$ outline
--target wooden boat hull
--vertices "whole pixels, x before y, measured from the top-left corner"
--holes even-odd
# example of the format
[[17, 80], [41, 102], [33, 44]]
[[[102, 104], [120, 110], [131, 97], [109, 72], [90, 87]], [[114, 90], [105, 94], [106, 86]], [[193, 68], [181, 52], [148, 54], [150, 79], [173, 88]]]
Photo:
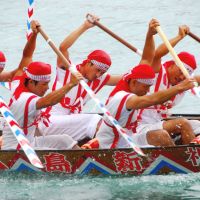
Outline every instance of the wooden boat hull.
[[0, 170], [13, 171], [23, 171], [50, 172], [57, 173], [80, 174], [82, 175], [87, 174], [97, 175], [101, 174], [110, 175], [122, 175], [126, 174], [131, 175], [152, 175], [176, 173], [193, 173], [200, 172], [200, 145], [186, 146], [182, 146], [159, 148], [161, 147], [153, 148], [144, 148], [143, 150], [147, 156], [145, 157], [138, 156], [132, 149], [92, 150], [64, 150], [66, 151], [59, 150], [55, 151], [51, 150], [40, 150], [36, 151], [44, 166], [44, 169], [38, 169], [31, 165], [22, 151], [17, 152], [15, 151], [0, 151]]

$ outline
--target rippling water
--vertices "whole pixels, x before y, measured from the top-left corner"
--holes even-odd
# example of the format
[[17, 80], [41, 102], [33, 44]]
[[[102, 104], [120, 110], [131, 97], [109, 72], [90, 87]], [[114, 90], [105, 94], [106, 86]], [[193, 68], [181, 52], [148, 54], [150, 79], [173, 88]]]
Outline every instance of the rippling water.
[[200, 199], [200, 174], [157, 176], [127, 177], [99, 177], [85, 176], [83, 177], [60, 175], [32, 174], [10, 173], [3, 172], [0, 177], [1, 200], [8, 199], [12, 200], [16, 199], [25, 200], [29, 199], [32, 200], [40, 199], [57, 200], [72, 200], [76, 199], [87, 200], [125, 200], [140, 199], [167, 200], [180, 199], [184, 200], [191, 199]]
[[[144, 44], [144, 40], [148, 23], [153, 16], [159, 20], [164, 31], [169, 38], [174, 37], [178, 30], [178, 26], [182, 24], [190, 25], [192, 32], [200, 35], [199, 13], [200, 1], [194, 0], [168, 0], [164, 1], [156, 0], [148, 0], [144, 1], [138, 0], [117, 0], [111, 1], [103, 0], [99, 1], [87, 0], [75, 0], [71, 1], [67, 0], [36, 0], [35, 12], [35, 16], [40, 22], [46, 32], [57, 45], [62, 41], [65, 36], [83, 22], [86, 13], [91, 12], [101, 17], [101, 23], [105, 25], [132, 44], [137, 48], [142, 49]], [[200, 174], [160, 176], [128, 177], [94, 177], [58, 176], [54, 175], [32, 174], [0, 173], [0, 200], [9, 199], [9, 200], [42, 199], [55, 200], [74, 199], [93, 199], [97, 200], [114, 199], [194, 199], [200, 199]], [[17, 1], [9, 0], [5, 1], [1, 0], [0, 13], [1, 13], [0, 22], [0, 32], [1, 44], [0, 49], [4, 51], [8, 60], [7, 65], [7, 69], [13, 69], [18, 66], [26, 39], [25, 37], [27, 5], [26, 1], [19, 0]], [[124, 73], [139, 62], [140, 58], [134, 53], [96, 27], [83, 35], [70, 50], [72, 61], [79, 62], [91, 51], [95, 49], [103, 49], [109, 52], [112, 57], [113, 65], [110, 72], [114, 74], [120, 74]], [[55, 55], [48, 45], [39, 36], [34, 60], [39, 60], [50, 63], [55, 67]], [[189, 94], [180, 105], [173, 110], [177, 113], [200, 113], [199, 101]], [[196, 56], [198, 65], [200, 64], [200, 44], [188, 37], [187, 37], [176, 47], [176, 51], [186, 50], [192, 53]], [[98, 96], [104, 100], [111, 89], [106, 87]], [[5, 95], [7, 99], [10, 95], [6, 90], [0, 89]], [[156, 45], [161, 42], [158, 35], [156, 37]], [[88, 106], [85, 111], [91, 111]], [[168, 55], [165, 59], [172, 59]], [[91, 106], [95, 109], [91, 101]]]

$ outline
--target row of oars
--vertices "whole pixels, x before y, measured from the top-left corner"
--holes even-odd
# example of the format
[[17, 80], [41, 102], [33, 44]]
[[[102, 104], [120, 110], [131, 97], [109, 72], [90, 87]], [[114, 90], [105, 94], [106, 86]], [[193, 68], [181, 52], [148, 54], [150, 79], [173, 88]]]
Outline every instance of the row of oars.
[[[23, 132], [14, 118], [8, 107], [1, 96], [0, 97], [0, 110], [4, 118], [5, 118], [14, 134], [16, 137], [18, 142], [21, 146], [31, 163], [33, 165], [39, 168], [42, 168], [43, 166], [40, 160], [35, 152], [31, 147]], [[82, 80], [81, 79], [80, 83], [82, 86], [88, 93], [102, 111], [104, 114], [111, 122], [116, 128], [121, 135], [138, 154], [144, 156], [143, 152], [126, 133], [126, 132], [115, 119], [111, 116], [110, 112], [106, 109], [105, 105], [97, 99], [94, 93], [88, 85]], [[176, 53], [170, 44], [161, 28], [162, 27], [157, 27], [157, 31], [160, 36], [167, 47], [172, 56], [186, 77], [190, 77], [187, 71], [178, 57]], [[47, 35], [41, 27], [38, 27], [38, 29], [41, 34], [50, 46], [54, 51], [62, 60], [71, 72], [74, 73], [76, 72], [72, 66]], [[97, 21], [93, 21], [94, 24], [119, 41], [130, 49], [136, 53], [141, 56], [142, 52], [142, 51], [134, 47], [129, 43], [117, 35]], [[190, 32], [191, 33], [187, 34], [197, 41], [200, 42], [200, 38], [194, 34]], [[87, 18], [90, 22], [92, 18], [92, 15], [88, 14]]]

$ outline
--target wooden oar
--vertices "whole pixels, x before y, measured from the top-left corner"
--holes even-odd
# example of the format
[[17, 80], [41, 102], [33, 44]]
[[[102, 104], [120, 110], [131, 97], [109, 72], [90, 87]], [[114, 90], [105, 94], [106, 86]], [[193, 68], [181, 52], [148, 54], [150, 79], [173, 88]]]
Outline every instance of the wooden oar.
[[21, 146], [24, 152], [31, 163], [33, 165], [38, 168], [43, 168], [43, 166], [35, 151], [31, 147], [29, 142], [25, 136], [23, 131], [19, 126], [18, 122], [15, 120], [13, 115], [6, 104], [2, 97], [0, 95], [0, 111], [2, 114], [2, 115], [6, 121], [12, 131], [18, 142]]
[[[177, 65], [179, 67], [186, 78], [190, 78], [190, 76], [188, 72], [184, 66], [182, 62], [178, 56], [177, 55], [175, 51], [168, 40], [166, 36], [162, 30], [160, 26], [159, 26], [157, 27], [156, 28], [156, 29], [159, 35], [165, 44], [173, 58]], [[193, 89], [196, 94], [196, 96], [200, 98], [200, 89], [196, 87], [199, 85], [196, 83], [195, 82], [195, 87]]]
[[191, 32], [189, 32], [188, 35], [195, 40], [200, 43], [200, 38], [198, 36]]
[[188, 71], [186, 69], [181, 61], [177, 55], [175, 51], [168, 40], [166, 36], [159, 25], [158, 27], [157, 25], [156, 29], [159, 35], [165, 44], [173, 58], [177, 65], [179, 67], [186, 78], [190, 78]]
[[113, 32], [103, 25], [98, 21], [96, 21], [92, 20], [92, 16], [91, 14], [87, 14], [86, 16], [87, 20], [97, 26], [101, 29], [103, 30], [110, 35], [123, 44], [130, 49], [136, 53], [141, 56], [142, 55], [142, 51], [136, 48], [132, 45], [117, 35]]
[[[141, 56], [142, 55], [142, 51], [133, 46], [129, 43], [114, 33], [106, 27], [99, 22], [92, 19], [92, 15], [91, 14], [87, 14], [86, 17], [88, 20], [89, 21], [94, 24], [107, 33], [123, 44], [136, 53]], [[200, 98], [200, 89], [196, 87], [192, 89], [192, 94], [193, 94], [198, 97]], [[198, 41], [200, 41], [200, 38], [197, 38], [199, 37], [190, 32], [188, 35], [189, 35], [193, 38]], [[188, 74], [187, 70], [185, 68], [184, 73]], [[186, 76], [187, 78], [187, 75]]]
[[[136, 145], [132, 139], [132, 138], [127, 135], [125, 130], [121, 127], [117, 120], [112, 117], [110, 112], [106, 109], [105, 105], [97, 99], [94, 93], [88, 85], [82, 80], [81, 79], [80, 83], [82, 86], [87, 92], [104, 114], [110, 121], [115, 127], [121, 135], [134, 150], [140, 155], [144, 156], [144, 154], [142, 150]], [[38, 26], [38, 30], [57, 55], [61, 58], [63, 62], [73, 74], [77, 72], [76, 68], [73, 67], [59, 50], [47, 35], [40, 26], [39, 28]]]

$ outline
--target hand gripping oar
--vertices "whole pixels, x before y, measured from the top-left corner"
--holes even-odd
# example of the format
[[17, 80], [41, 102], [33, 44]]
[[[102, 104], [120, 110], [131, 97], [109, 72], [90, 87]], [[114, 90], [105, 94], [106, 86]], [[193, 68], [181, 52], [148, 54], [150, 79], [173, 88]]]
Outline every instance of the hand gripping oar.
[[[80, 83], [90, 96], [95, 102], [100, 109], [101, 109], [104, 114], [110, 121], [121, 135], [135, 151], [136, 152], [140, 155], [144, 156], [144, 154], [142, 150], [136, 145], [132, 139], [132, 138], [127, 135], [125, 130], [121, 127], [117, 120], [112, 117], [110, 113], [106, 108], [104, 104], [99, 101], [99, 99], [97, 99], [94, 93], [88, 85], [82, 80], [81, 79]], [[41, 27], [38, 27], [38, 30], [57, 55], [61, 58], [63, 62], [73, 74], [77, 72], [77, 71], [68, 61], [55, 45], [42, 29]]]
[[[106, 27], [99, 22], [98, 21], [94, 21], [91, 14], [87, 14], [86, 17], [88, 21], [89, 21], [100, 28], [101, 29], [110, 35], [123, 44], [136, 53], [141, 56], [142, 55], [142, 51], [133, 46], [129, 43], [114, 33]], [[199, 97], [200, 99], [200, 89], [196, 87], [192, 89], [191, 88], [192, 94], [193, 94], [197, 97]], [[190, 32], [188, 35], [189, 35], [193, 38], [198, 41], [200, 41], [200, 38], [197, 38], [199, 37]], [[186, 73], [188, 73], [186, 69], [185, 68]]]
[[[184, 66], [180, 59], [177, 55], [175, 51], [168, 40], [166, 36], [159, 25], [158, 27], [157, 25], [156, 29], [159, 35], [165, 44], [173, 58], [177, 65], [180, 69], [186, 78], [190, 78], [190, 76], [188, 72]], [[197, 96], [200, 98], [200, 91], [198, 87], [197, 89], [198, 84], [196, 83], [194, 88], [193, 89]]]
[[191, 32], [189, 32], [188, 35], [195, 40], [200, 43], [200, 38], [198, 36]]
[[103, 30], [110, 35], [123, 44], [130, 49], [136, 53], [141, 56], [142, 55], [142, 51], [136, 48], [126, 41], [114, 33], [106, 27], [99, 22], [98, 21], [94, 21], [92, 18], [92, 15], [91, 14], [87, 14], [86, 17], [89, 22], [92, 23], [97, 26], [101, 29]]
[[32, 165], [33, 165], [38, 168], [43, 168], [43, 166], [35, 151], [34, 151], [30, 145], [30, 144], [28, 140], [25, 136], [23, 131], [22, 130], [19, 126], [18, 122], [15, 120], [13, 115], [6, 104], [2, 97], [0, 95], [0, 111], [2, 114], [2, 115], [8, 124], [12, 131], [18, 142], [21, 146], [24, 152], [28, 158]]

